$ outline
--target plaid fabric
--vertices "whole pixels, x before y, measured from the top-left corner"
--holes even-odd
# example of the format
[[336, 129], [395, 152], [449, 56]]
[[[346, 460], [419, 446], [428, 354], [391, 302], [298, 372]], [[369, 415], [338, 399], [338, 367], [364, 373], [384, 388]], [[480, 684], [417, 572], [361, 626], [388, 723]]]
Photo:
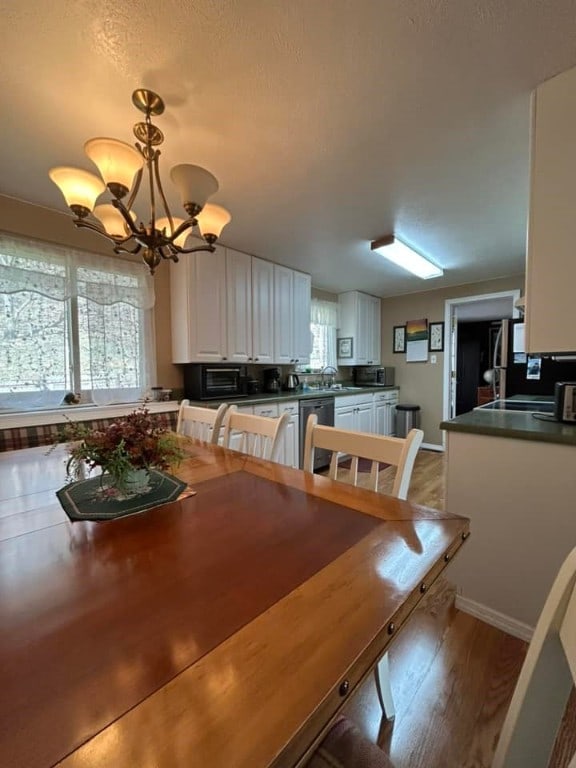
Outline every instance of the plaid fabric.
[[[55, 424], [0, 430], [0, 452], [40, 446], [49, 446], [57, 442], [63, 430], [68, 425], [67, 421]], [[161, 425], [174, 430], [176, 427], [178, 411], [153, 414]], [[103, 429], [110, 425], [115, 419], [102, 419], [82, 422], [89, 429]]]

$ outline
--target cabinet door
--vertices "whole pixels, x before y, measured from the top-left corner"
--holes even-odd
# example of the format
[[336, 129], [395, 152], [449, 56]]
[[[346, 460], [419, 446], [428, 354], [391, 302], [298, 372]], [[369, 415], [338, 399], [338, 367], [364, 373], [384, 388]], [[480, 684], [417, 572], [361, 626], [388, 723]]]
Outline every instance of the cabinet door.
[[311, 347], [311, 331], [310, 327], [311, 307], [311, 276], [307, 274], [294, 271], [293, 276], [293, 351], [294, 363], [299, 364], [308, 363], [310, 359]]
[[339, 407], [335, 409], [335, 426], [340, 429], [353, 430], [355, 429], [355, 407], [351, 406], [346, 406], [344, 407]]
[[381, 361], [381, 306], [379, 298], [371, 296], [371, 315], [372, 319], [371, 326], [371, 350], [369, 354], [369, 357], [374, 365], [379, 365]]
[[257, 363], [274, 363], [274, 353], [273, 349], [274, 337], [274, 318], [273, 314], [274, 298], [274, 264], [257, 258], [252, 258], [252, 360]]
[[252, 259], [250, 255], [235, 251], [231, 249], [226, 249], [226, 283], [227, 305], [227, 359], [234, 362], [245, 363], [252, 359]]
[[362, 404], [356, 407], [356, 430], [362, 432], [371, 433], [374, 431], [373, 420], [373, 413], [374, 409], [372, 403], [368, 404]]
[[576, 281], [576, 259], [574, 253], [574, 244], [576, 240], [576, 142], [576, 67], [547, 81], [537, 88], [533, 98], [532, 148], [528, 233], [526, 300], [526, 350], [533, 353], [548, 352], [576, 352], [576, 304], [574, 300], [574, 285]]
[[390, 410], [388, 402], [381, 400], [375, 403], [375, 433], [381, 435], [388, 435], [389, 423], [389, 414]]
[[288, 365], [293, 364], [294, 360], [293, 349], [293, 270], [280, 265], [274, 265], [274, 357], [276, 363]]
[[224, 248], [217, 246], [214, 253], [201, 252], [188, 255], [177, 264], [171, 264], [171, 296], [174, 304], [172, 310], [173, 361], [178, 363], [193, 362], [221, 362], [227, 358], [226, 308], [226, 260]]
[[284, 403], [279, 405], [279, 414], [281, 415], [286, 412], [290, 414], [290, 420], [287, 425], [280, 454], [279, 462], [288, 466], [299, 468], [299, 418], [298, 401]]
[[373, 323], [371, 297], [365, 294], [358, 293], [358, 306], [357, 310], [358, 324], [358, 349], [356, 357], [359, 364], [371, 364], [372, 341], [373, 331], [372, 327]]

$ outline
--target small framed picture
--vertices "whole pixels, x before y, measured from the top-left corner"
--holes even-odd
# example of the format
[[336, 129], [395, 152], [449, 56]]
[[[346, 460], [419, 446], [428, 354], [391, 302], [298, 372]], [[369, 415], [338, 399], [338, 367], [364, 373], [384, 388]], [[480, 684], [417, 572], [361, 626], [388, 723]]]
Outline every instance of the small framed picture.
[[337, 358], [353, 358], [353, 339], [354, 338], [350, 337], [337, 338]]
[[406, 353], [406, 328], [405, 324], [400, 326], [393, 326], [393, 353]]
[[444, 352], [444, 322], [431, 322], [429, 325], [429, 352]]

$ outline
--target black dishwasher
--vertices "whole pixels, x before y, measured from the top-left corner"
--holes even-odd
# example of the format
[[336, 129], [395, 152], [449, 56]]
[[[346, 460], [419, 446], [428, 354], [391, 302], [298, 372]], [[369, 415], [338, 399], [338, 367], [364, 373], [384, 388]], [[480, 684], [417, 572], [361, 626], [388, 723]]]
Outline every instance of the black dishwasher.
[[[318, 417], [318, 423], [327, 426], [334, 426], [335, 400], [334, 396], [318, 397], [319, 398], [301, 399], [299, 402], [299, 437], [300, 459], [300, 467], [303, 467], [306, 426], [309, 415], [314, 414]], [[320, 468], [327, 466], [330, 462], [331, 452], [324, 449], [316, 449], [314, 460], [314, 471]]]

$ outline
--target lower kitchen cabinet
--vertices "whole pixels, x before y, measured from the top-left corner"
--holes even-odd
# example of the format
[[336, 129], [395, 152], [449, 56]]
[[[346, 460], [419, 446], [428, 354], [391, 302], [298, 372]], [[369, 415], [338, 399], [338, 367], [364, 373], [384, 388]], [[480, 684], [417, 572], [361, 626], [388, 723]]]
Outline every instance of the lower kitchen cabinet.
[[372, 393], [364, 395], [341, 396], [337, 398], [335, 406], [335, 426], [341, 429], [372, 433], [370, 432], [374, 432], [374, 403]]
[[374, 396], [375, 433], [380, 435], [391, 436], [395, 436], [395, 408], [398, 402], [398, 394], [395, 390], [394, 392], [376, 393]]
[[298, 401], [292, 401], [279, 404], [279, 416], [286, 412], [290, 415], [290, 419], [287, 424], [279, 457], [279, 463], [298, 469], [299, 467], [299, 405]]
[[[271, 418], [278, 418], [285, 412], [290, 413], [290, 419], [287, 425], [283, 438], [279, 456], [278, 463], [295, 468], [299, 468], [299, 418], [298, 401], [287, 401], [279, 403], [262, 404], [238, 407], [237, 411]], [[235, 450], [239, 450], [241, 435], [232, 433], [230, 443], [230, 447]]]

